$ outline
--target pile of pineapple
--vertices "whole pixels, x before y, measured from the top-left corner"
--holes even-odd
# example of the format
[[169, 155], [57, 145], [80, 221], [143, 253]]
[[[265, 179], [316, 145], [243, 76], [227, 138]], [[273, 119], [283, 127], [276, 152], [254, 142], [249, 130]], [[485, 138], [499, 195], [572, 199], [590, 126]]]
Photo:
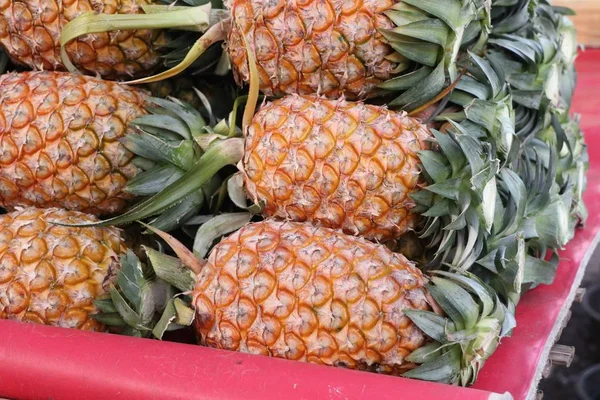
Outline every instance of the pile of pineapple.
[[545, 0], [302, 0], [290, 1], [232, 0], [229, 5], [191, 0], [172, 5], [140, 0], [8, 1], [0, 4], [0, 41], [12, 71], [0, 76], [0, 205], [8, 212], [0, 216], [0, 317], [59, 326], [160, 338], [168, 331], [193, 326], [200, 345], [460, 385], [472, 385], [485, 361], [515, 326], [514, 311], [524, 290], [554, 281], [559, 251], [587, 218], [582, 196], [586, 186], [587, 154], [577, 118], [570, 114], [577, 46], [569, 10], [552, 6]]

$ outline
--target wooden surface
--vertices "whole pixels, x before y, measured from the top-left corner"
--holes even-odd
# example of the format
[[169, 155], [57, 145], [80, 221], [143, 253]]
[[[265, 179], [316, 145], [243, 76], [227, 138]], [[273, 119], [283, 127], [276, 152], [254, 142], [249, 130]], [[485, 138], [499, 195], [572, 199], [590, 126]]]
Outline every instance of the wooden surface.
[[551, 2], [555, 5], [570, 7], [576, 11], [577, 15], [572, 18], [578, 30], [578, 42], [586, 46], [595, 47], [600, 47], [600, 0], [555, 0]]

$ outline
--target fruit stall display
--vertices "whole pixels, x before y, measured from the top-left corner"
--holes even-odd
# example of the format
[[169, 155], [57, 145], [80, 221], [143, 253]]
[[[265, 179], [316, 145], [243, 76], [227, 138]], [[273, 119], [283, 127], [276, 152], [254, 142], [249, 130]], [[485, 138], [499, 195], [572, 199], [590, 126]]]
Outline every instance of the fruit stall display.
[[561, 360], [553, 346], [596, 244], [600, 219], [594, 199], [599, 183], [588, 161], [600, 158], [588, 131], [589, 155], [577, 113], [584, 102], [575, 97], [577, 44], [569, 8], [553, 7], [547, 0], [375, 0], [233, 1], [225, 7], [218, 1], [187, 0], [170, 4], [135, 1], [25, 2], [14, 0], [0, 4], [0, 41], [4, 74], [0, 75], [0, 207], [0, 311], [0, 395], [15, 398], [282, 398], [392, 398], [400, 393], [424, 397], [533, 398], [547, 359]]

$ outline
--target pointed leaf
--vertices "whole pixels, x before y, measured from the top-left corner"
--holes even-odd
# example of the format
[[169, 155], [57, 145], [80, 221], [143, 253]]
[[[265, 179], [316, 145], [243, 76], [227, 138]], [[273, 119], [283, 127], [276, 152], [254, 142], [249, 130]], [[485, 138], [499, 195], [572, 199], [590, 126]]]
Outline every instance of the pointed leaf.
[[496, 199], [498, 195], [497, 186], [496, 180], [494, 175], [486, 184], [484, 188], [480, 206], [482, 216], [484, 220], [486, 232], [490, 234], [494, 221], [495, 207], [496, 203]]
[[140, 317], [140, 323], [145, 326], [151, 323], [154, 318], [156, 312], [162, 311], [171, 295], [172, 294], [167, 283], [159, 279], [155, 279], [150, 281], [145, 281], [141, 288], [139, 313]]
[[554, 263], [547, 261], [528, 255], [526, 257], [524, 271], [523, 283], [533, 283], [534, 285], [545, 284], [552, 284], [556, 275], [556, 271], [557, 263]]
[[470, 57], [481, 70], [485, 75], [489, 83], [492, 90], [492, 98], [495, 98], [500, 92], [503, 86], [503, 82], [501, 82], [498, 76], [490, 64], [485, 60], [477, 55], [473, 53], [469, 52]]
[[377, 86], [383, 89], [397, 91], [407, 90], [413, 87], [428, 77], [432, 72], [434, 68], [424, 66], [412, 72], [404, 74], [386, 81], [382, 83]]
[[194, 142], [185, 140], [179, 141], [166, 141], [148, 133], [147, 132], [129, 134], [122, 139], [122, 143], [128, 150], [137, 155], [143, 157], [159, 162], [171, 164], [183, 170], [190, 169], [195, 160]]
[[175, 229], [179, 227], [189, 218], [197, 214], [204, 203], [204, 194], [201, 190], [192, 194], [176, 205], [166, 210], [155, 219], [150, 222], [150, 225], [160, 230], [167, 232]]
[[434, 70], [429, 75], [414, 86], [399, 96], [389, 103], [389, 106], [401, 106], [405, 108], [405, 110], [410, 111], [430, 100], [440, 93], [444, 87], [446, 78], [444, 70], [444, 63], [440, 62]]
[[117, 290], [111, 286], [110, 291], [111, 298], [118, 312], [126, 323], [131, 327], [135, 329], [138, 329], [140, 325], [140, 317], [129, 305]]
[[433, 179], [433, 181], [437, 183], [445, 180], [450, 176], [450, 171], [446, 162], [446, 158], [445, 156], [437, 152], [427, 150], [419, 151], [419, 158], [424, 167], [426, 171]]
[[112, 327], [126, 327], [128, 323], [126, 323], [118, 312], [104, 313], [100, 313], [92, 314], [91, 317], [95, 320], [107, 326]]
[[481, 143], [474, 138], [470, 136], [466, 135], [456, 135], [456, 139], [460, 145], [468, 161], [469, 165], [471, 169], [471, 174], [474, 175], [478, 174], [483, 168], [485, 166], [484, 157], [484, 149]]
[[387, 40], [391, 47], [400, 54], [408, 59], [413, 61], [418, 64], [430, 67], [434, 67], [438, 61], [438, 56], [441, 50], [440, 46], [436, 44], [428, 43], [413, 39], [407, 37], [405, 40], [402, 40], [400, 35], [396, 34], [392, 31], [381, 30], [380, 31]]
[[166, 165], [158, 166], [149, 170], [140, 173], [128, 181], [125, 190], [129, 193], [139, 196], [146, 196], [155, 194], [162, 190], [173, 183], [183, 175], [184, 171], [172, 165], [168, 164]]
[[454, 31], [461, 27], [461, 12], [463, 11], [461, 1], [457, 0], [449, 0], [445, 1], [443, 7], [440, 7], [439, 0], [404, 0], [403, 2], [422, 10], [440, 19], [450, 26]]
[[435, 203], [433, 206], [426, 211], [422, 213], [423, 216], [428, 217], [440, 217], [449, 215], [450, 213], [452, 203], [449, 199], [443, 198]]
[[450, 164], [452, 168], [452, 174], [454, 175], [458, 173], [463, 166], [466, 161], [466, 159], [462, 150], [458, 144], [454, 141], [450, 135], [442, 133], [436, 130], [432, 130], [432, 134], [433, 133], [439, 145], [441, 150]]
[[214, 240], [224, 235], [237, 230], [249, 223], [253, 215], [253, 214], [244, 212], [242, 213], [237, 213], [223, 214], [215, 217], [202, 225], [198, 230], [195, 237], [193, 248], [195, 254], [200, 258], [204, 258], [208, 252]]
[[462, 179], [458, 178], [453, 178], [442, 182], [427, 186], [424, 189], [429, 191], [435, 193], [452, 200], [457, 200], [459, 195], [462, 184]]
[[406, 309], [403, 313], [407, 316], [429, 337], [441, 343], [447, 343], [446, 334], [446, 329], [450, 321], [432, 312], [412, 309]]
[[441, 345], [439, 342], [431, 342], [415, 350], [406, 357], [405, 360], [414, 363], [418, 364], [422, 364], [426, 362], [431, 361], [435, 358], [440, 356], [442, 350], [440, 349]]
[[461, 353], [460, 346], [456, 345], [433, 360], [427, 362], [416, 368], [402, 374], [402, 376], [411, 378], [450, 384], [456, 382], [459, 378], [461, 367]]
[[126, 254], [121, 257], [121, 268], [117, 274], [117, 282], [121, 291], [129, 301], [133, 304], [135, 308], [139, 307], [140, 295], [140, 286], [143, 281], [143, 274], [139, 260], [135, 255], [132, 250], [128, 250]]
[[416, 203], [420, 205], [424, 205], [428, 207], [433, 203], [434, 194], [425, 190], [418, 190], [410, 194], [411, 199], [415, 201]]
[[240, 172], [238, 172], [229, 179], [227, 183], [227, 188], [229, 196], [233, 203], [238, 207], [242, 209], [247, 209], [247, 196], [244, 187], [243, 178], [243, 174]]
[[[147, 100], [149, 102], [159, 106], [162, 108], [162, 112], [168, 112], [170, 116], [178, 117], [186, 123], [190, 133], [195, 134], [202, 131], [206, 124], [200, 113], [192, 107], [186, 104], [177, 103], [173, 101], [160, 98], [153, 97]], [[131, 123], [136, 124], [136, 119]], [[186, 137], [186, 139], [191, 139], [191, 135], [190, 137]], [[167, 125], [166, 129], [171, 129]]]
[[465, 275], [443, 271], [434, 271], [434, 275], [442, 276], [453, 281], [471, 293], [476, 294], [483, 306], [481, 317], [486, 317], [493, 311], [495, 304], [492, 289], [479, 280], [476, 276], [467, 272]]
[[191, 139], [192, 135], [187, 124], [179, 118], [168, 115], [149, 114], [137, 118], [130, 123], [134, 124], [144, 131], [145, 127], [157, 128], [178, 134], [183, 139]]
[[182, 291], [191, 291], [195, 284], [195, 276], [178, 258], [172, 257], [147, 247], [143, 246], [143, 248], [157, 276], [162, 280], [171, 284]]
[[434, 284], [430, 286], [431, 293], [434, 298], [442, 308], [451, 318], [457, 326], [457, 329], [470, 329], [474, 327], [478, 319], [479, 313], [479, 307], [474, 301], [471, 295], [457, 284], [449, 280], [436, 277], [430, 278]]
[[425, 20], [417, 21], [400, 26], [398, 26], [391, 31], [409, 37], [422, 40], [429, 43], [437, 44], [443, 47], [446, 46], [447, 41], [450, 31], [447, 25], [446, 25], [441, 21], [437, 19], [427, 19]]
[[172, 298], [167, 304], [159, 320], [154, 327], [152, 332], [155, 337], [161, 340], [164, 334], [168, 329], [169, 326], [173, 324], [176, 317], [176, 311], [173, 302]]
[[197, 258], [187, 247], [175, 238], [168, 234], [142, 222], [138, 222], [157, 235], [166, 242], [171, 247], [183, 264], [196, 274], [200, 273], [205, 264], [205, 261]]
[[114, 305], [109, 295], [108, 297], [104, 298], [99, 298], [94, 301], [94, 304], [101, 312], [106, 313], [113, 313], [117, 312], [117, 310]]

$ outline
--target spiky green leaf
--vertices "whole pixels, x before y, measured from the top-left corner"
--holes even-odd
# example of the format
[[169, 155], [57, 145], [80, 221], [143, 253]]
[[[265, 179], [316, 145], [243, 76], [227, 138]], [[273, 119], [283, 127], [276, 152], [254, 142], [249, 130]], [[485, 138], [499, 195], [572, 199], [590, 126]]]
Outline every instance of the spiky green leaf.
[[193, 247], [194, 253], [200, 258], [204, 258], [208, 252], [213, 242], [217, 239], [228, 233], [238, 230], [249, 222], [254, 214], [246, 212], [242, 212], [240, 213], [231, 213], [219, 215], [204, 223], [198, 230], [195, 236]]
[[193, 289], [195, 282], [195, 276], [178, 258], [169, 256], [150, 248], [143, 246], [143, 248], [157, 276], [162, 280], [169, 283], [182, 291], [189, 291]]

